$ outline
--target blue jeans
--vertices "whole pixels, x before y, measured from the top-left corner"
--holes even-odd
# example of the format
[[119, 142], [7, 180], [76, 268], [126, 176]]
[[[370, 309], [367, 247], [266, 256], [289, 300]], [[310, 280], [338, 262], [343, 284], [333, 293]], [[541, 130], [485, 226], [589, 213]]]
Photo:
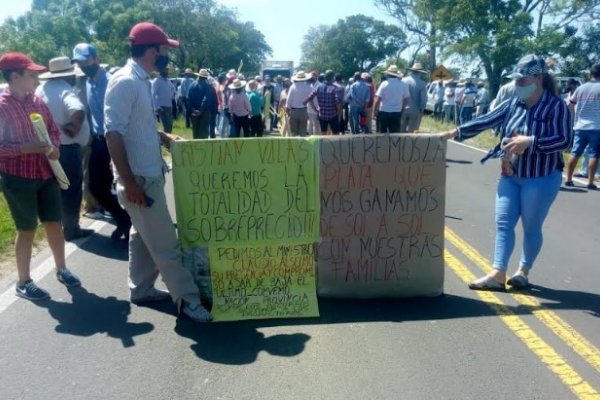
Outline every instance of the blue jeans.
[[218, 130], [221, 138], [226, 138], [230, 136], [230, 119], [229, 110], [228, 108], [221, 111], [218, 116]]
[[364, 113], [364, 108], [360, 106], [352, 105], [350, 105], [350, 118], [351, 130], [353, 134], [356, 134], [361, 133], [360, 125], [359, 124], [360, 119], [360, 115], [363, 111]]
[[465, 106], [464, 105], [461, 109], [460, 116], [460, 123], [461, 125], [471, 120], [472, 119], [472, 115], [473, 107]]
[[543, 241], [542, 226], [550, 207], [558, 194], [562, 179], [562, 173], [557, 170], [545, 177], [535, 178], [525, 178], [501, 176], [497, 189], [495, 214], [496, 224], [496, 237], [495, 242], [494, 269], [505, 271], [515, 245], [515, 227], [520, 217], [523, 227], [523, 246], [519, 265], [527, 269], [531, 268], [541, 249]]

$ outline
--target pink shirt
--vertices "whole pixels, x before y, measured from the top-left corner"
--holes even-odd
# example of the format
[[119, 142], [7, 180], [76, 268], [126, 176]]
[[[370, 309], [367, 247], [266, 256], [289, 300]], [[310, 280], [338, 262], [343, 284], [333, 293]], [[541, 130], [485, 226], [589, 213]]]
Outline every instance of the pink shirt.
[[233, 91], [229, 98], [229, 112], [233, 115], [240, 117], [249, 115], [251, 111], [251, 106], [247, 96], [242, 92], [238, 93]]

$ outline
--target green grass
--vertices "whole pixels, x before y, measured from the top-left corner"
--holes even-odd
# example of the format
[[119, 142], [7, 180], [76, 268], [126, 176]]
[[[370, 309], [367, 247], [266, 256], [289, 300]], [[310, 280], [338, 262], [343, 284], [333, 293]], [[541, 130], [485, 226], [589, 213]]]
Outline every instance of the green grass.
[[14, 240], [16, 232], [13, 221], [11, 216], [5, 199], [3, 195], [0, 198], [0, 254], [4, 254], [7, 250], [12, 244]]

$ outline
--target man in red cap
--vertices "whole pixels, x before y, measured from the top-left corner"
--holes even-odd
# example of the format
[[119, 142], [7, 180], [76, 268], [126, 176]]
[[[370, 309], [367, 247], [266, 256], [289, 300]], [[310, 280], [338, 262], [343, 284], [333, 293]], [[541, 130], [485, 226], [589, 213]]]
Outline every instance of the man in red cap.
[[[164, 190], [166, 165], [161, 155], [160, 143], [167, 145], [177, 137], [157, 130], [150, 84], [150, 72], [166, 69], [168, 62], [168, 48], [180, 45], [177, 41], [169, 39], [161, 28], [149, 22], [142, 22], [132, 28], [129, 35], [131, 59], [109, 81], [105, 99], [105, 127], [107, 144], [118, 175], [117, 194], [121, 203], [130, 215], [133, 225], [130, 235], [129, 248], [129, 275], [130, 299], [135, 304], [164, 300], [171, 297], [178, 306], [178, 310], [193, 320], [202, 322], [211, 320], [209, 312], [201, 305], [199, 291], [190, 272], [182, 264], [181, 251], [171, 216], [168, 209]], [[160, 272], [169, 292], [156, 289], [154, 285]]]
[[[66, 268], [63, 231], [61, 224], [61, 200], [59, 187], [48, 161], [59, 159], [60, 133], [52, 118], [49, 110], [42, 100], [33, 94], [36, 86], [38, 73], [47, 69], [43, 66], [36, 64], [24, 54], [13, 52], [0, 55], [0, 69], [9, 87], [0, 95], [0, 172], [2, 189], [17, 230], [15, 245], [18, 279], [15, 295], [34, 301], [49, 299], [49, 294], [34, 283], [30, 275], [30, 265], [33, 241], [39, 217], [45, 229], [55, 263], [57, 279], [68, 287], [80, 286], [80, 280]], [[52, 144], [40, 140], [30, 119], [31, 113], [37, 113], [42, 116]]]

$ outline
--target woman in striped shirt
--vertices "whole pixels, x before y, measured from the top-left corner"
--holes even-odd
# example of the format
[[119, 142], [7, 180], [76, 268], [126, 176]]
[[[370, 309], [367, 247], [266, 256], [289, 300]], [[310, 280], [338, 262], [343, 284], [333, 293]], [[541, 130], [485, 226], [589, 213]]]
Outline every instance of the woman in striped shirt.
[[563, 164], [562, 152], [568, 148], [571, 140], [571, 115], [564, 102], [556, 95], [556, 86], [552, 76], [548, 74], [544, 60], [534, 55], [528, 55], [520, 59], [512, 76], [515, 81], [515, 96], [498, 105], [493, 111], [455, 129], [442, 134], [446, 139], [455, 138], [460, 141], [472, 137], [489, 128], [500, 127], [501, 143], [489, 152], [483, 161], [490, 158], [502, 158], [502, 175], [499, 180], [496, 197], [496, 233], [493, 272], [471, 283], [469, 287], [475, 290], [505, 290], [507, 265], [515, 244], [515, 227], [520, 217], [523, 227], [523, 246], [518, 270], [506, 283], [514, 288], [523, 288], [529, 286], [528, 275], [541, 249], [543, 240], [542, 226], [550, 207], [557, 195], [561, 184]]

